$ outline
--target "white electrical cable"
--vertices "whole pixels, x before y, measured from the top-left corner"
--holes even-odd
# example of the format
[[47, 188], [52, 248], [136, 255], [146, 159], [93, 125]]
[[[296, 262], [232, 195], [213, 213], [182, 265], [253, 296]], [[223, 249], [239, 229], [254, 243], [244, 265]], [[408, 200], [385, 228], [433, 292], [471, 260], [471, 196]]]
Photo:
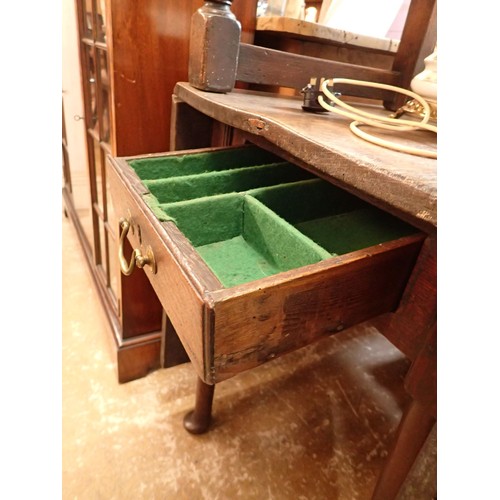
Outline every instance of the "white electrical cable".
[[[437, 158], [437, 152], [407, 146], [383, 139], [377, 137], [360, 130], [361, 125], [371, 125], [379, 128], [401, 132], [422, 129], [437, 133], [437, 127], [428, 123], [431, 115], [431, 110], [429, 105], [423, 97], [409, 90], [386, 84], [343, 78], [332, 78], [322, 82], [321, 91], [338, 106], [329, 105], [322, 96], [318, 96], [318, 101], [324, 109], [354, 120], [350, 125], [351, 131], [360, 138], [383, 147], [415, 155], [431, 158]], [[404, 94], [418, 101], [423, 107], [424, 115], [421, 121], [417, 121], [391, 118], [363, 111], [355, 108], [342, 101], [329, 89], [328, 84], [332, 89], [335, 84], [346, 84], [384, 89]]]

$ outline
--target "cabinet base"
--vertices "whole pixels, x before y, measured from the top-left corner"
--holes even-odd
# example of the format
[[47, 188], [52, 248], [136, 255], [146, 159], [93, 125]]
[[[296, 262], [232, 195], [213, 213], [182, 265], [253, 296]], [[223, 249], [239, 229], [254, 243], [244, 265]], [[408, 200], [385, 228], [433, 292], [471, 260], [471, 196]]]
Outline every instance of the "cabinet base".
[[161, 333], [159, 332], [154, 334], [148, 335], [140, 339], [134, 339], [133, 342], [124, 342], [116, 348], [116, 354], [118, 377], [119, 383], [125, 383], [145, 376], [161, 367]]
[[111, 348], [116, 354], [117, 371], [119, 383], [124, 383], [140, 378], [161, 367], [162, 333], [159, 331], [129, 339], [122, 339], [122, 333], [117, 311], [115, 306], [111, 301], [109, 295], [97, 273], [97, 269], [93, 264], [92, 253], [72, 202], [70, 193], [63, 189], [64, 213], [72, 222], [75, 228], [87, 263], [107, 319], [111, 328], [112, 337]]

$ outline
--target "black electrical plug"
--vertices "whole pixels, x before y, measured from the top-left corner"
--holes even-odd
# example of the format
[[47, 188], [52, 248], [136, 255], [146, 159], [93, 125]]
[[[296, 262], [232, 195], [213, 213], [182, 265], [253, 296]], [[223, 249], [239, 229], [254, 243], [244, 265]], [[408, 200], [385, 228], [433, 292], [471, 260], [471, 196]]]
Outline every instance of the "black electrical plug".
[[[322, 95], [326, 103], [332, 106], [335, 106], [335, 103], [326, 97], [321, 90], [321, 86], [324, 82], [324, 78], [321, 78], [318, 86], [318, 79], [314, 77], [310, 79], [310, 82], [300, 91], [304, 95], [302, 108], [304, 111], [316, 113], [323, 112], [328, 112], [318, 101], [318, 96]], [[338, 97], [341, 95], [339, 92], [334, 92], [334, 96]]]

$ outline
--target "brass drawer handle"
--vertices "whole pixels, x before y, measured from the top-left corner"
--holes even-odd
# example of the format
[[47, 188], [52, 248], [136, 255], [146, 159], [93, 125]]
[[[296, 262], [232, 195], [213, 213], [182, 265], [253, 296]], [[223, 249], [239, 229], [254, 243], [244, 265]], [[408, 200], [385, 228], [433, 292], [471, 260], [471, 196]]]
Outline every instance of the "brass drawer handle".
[[135, 267], [136, 266], [142, 268], [147, 265], [151, 266], [152, 273], [156, 275], [156, 263], [152, 249], [149, 245], [146, 250], [146, 255], [142, 255], [141, 250], [137, 248], [133, 250], [130, 262], [127, 261], [124, 255], [123, 246], [129, 230], [131, 226], [129, 221], [124, 218], [120, 218], [120, 224], [121, 230], [118, 255], [120, 264], [121, 272], [127, 276], [131, 275]]

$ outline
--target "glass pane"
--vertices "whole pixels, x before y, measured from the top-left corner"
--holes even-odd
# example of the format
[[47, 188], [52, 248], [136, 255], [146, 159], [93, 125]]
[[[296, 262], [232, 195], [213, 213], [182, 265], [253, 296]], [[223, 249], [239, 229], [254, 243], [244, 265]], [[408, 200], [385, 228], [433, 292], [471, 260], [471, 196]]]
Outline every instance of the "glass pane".
[[88, 242], [94, 256], [94, 233], [92, 216], [93, 216], [91, 197], [90, 179], [86, 158], [82, 159], [78, 158], [73, 158], [73, 160], [70, 166], [71, 170], [71, 188], [73, 203], [76, 212], [83, 229]]
[[[64, 127], [63, 131], [64, 135], [62, 148], [64, 162], [66, 187], [71, 194], [72, 203], [82, 227], [84, 234], [84, 238], [89, 245], [93, 256], [94, 250], [93, 226], [92, 217], [92, 206], [90, 186], [90, 177], [87, 159], [87, 150], [82, 151], [77, 147], [68, 150], [69, 144], [66, 143], [65, 128], [68, 119], [63, 108], [62, 123]], [[83, 123], [78, 126], [82, 127], [79, 132], [84, 134]]]
[[110, 289], [112, 292], [112, 296], [116, 299], [119, 295], [119, 273], [118, 248], [116, 239], [108, 232], [109, 256], [109, 267]]
[[95, 173], [96, 191], [96, 201], [102, 213], [104, 213], [103, 187], [103, 158], [101, 149], [98, 141], [93, 140], [94, 150]]
[[106, 19], [105, 0], [96, 0], [96, 24], [97, 30], [96, 36], [97, 40], [102, 42], [106, 42]]
[[108, 89], [102, 88], [102, 121], [101, 125], [102, 129], [101, 140], [109, 144], [110, 140], [110, 117], [109, 108], [110, 110], [109, 102], [110, 98]]
[[98, 68], [100, 79], [100, 91], [101, 107], [102, 111], [100, 127], [101, 131], [101, 140], [104, 142], [109, 143], [110, 139], [110, 113], [109, 111], [110, 107], [109, 76], [107, 62], [107, 53], [103, 50], [98, 50]]
[[[111, 194], [111, 188], [108, 181], [109, 177], [106, 172], [106, 190], [107, 196], [106, 195], [107, 213], [107, 217], [108, 225], [113, 236], [113, 237], [117, 237], [116, 233], [118, 230], [118, 221], [116, 212], [115, 207], [113, 201], [113, 197]], [[105, 163], [105, 167], [106, 171], [110, 168], [106, 160]]]
[[108, 284], [107, 274], [108, 264], [107, 255], [106, 232], [103, 220], [99, 217], [97, 217], [98, 221], [99, 231], [99, 246], [100, 250], [98, 259], [97, 264], [101, 264], [103, 269], [106, 285]]
[[63, 143], [62, 148], [62, 156], [63, 178], [63, 185], [67, 187], [67, 188], [71, 193], [71, 174], [69, 165], [69, 161], [68, 152], [65, 145]]
[[92, 0], [82, 0], [81, 2], [83, 18], [84, 32], [84, 36], [93, 39], [93, 15]]
[[85, 49], [86, 59], [85, 77], [84, 81], [86, 86], [86, 91], [88, 95], [87, 112], [86, 110], [87, 117], [86, 122], [88, 128], [94, 130], [97, 134], [99, 130], [98, 126], [97, 99], [96, 90], [96, 63], [93, 48], [84, 44]]

